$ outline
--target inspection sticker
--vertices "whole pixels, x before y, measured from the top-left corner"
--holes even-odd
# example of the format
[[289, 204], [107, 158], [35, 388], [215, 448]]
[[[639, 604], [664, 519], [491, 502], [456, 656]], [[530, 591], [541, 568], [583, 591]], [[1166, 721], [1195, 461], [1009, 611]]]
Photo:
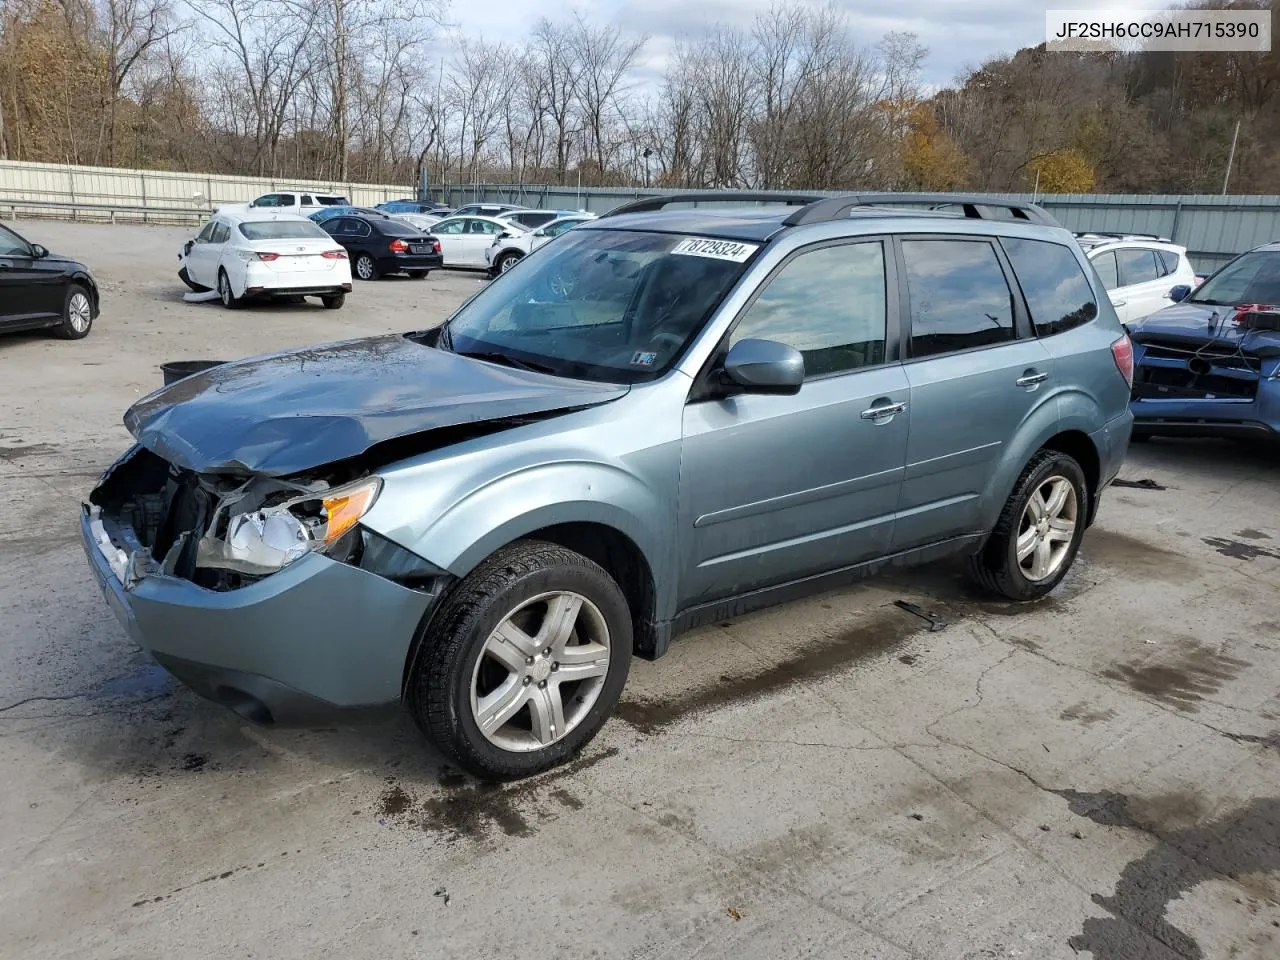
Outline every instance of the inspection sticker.
[[657, 352], [645, 352], [641, 351], [634, 354], [630, 362], [631, 365], [648, 367], [654, 365], [657, 359]]
[[686, 238], [678, 243], [671, 252], [678, 255], [689, 255], [744, 263], [758, 248], [757, 244], [702, 238]]

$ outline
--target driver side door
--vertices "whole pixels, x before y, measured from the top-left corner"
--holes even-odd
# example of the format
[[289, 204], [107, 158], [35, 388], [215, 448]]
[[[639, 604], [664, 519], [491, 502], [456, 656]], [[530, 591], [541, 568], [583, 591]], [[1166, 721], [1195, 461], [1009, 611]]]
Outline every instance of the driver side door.
[[0, 324], [17, 324], [32, 320], [44, 313], [34, 252], [27, 241], [12, 231], [0, 225]]
[[743, 394], [691, 400], [685, 408], [678, 517], [682, 574], [681, 610], [853, 565], [889, 554], [907, 453], [909, 383], [897, 355], [898, 287], [892, 251], [881, 238], [803, 247], [780, 265], [739, 317], [729, 336], [729, 345], [745, 338], [771, 339], [797, 348], [805, 359], [805, 382], [796, 395]]

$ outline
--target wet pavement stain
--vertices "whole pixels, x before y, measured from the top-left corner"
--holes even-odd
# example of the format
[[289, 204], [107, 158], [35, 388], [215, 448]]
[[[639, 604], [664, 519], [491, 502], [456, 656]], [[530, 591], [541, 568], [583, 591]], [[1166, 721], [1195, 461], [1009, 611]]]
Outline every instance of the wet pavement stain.
[[1092, 709], [1087, 703], [1082, 701], [1066, 708], [1059, 714], [1059, 719], [1066, 720], [1075, 720], [1087, 727], [1100, 722], [1105, 722], [1115, 718], [1117, 714], [1113, 709]]
[[1189, 558], [1175, 551], [1117, 532], [1095, 527], [1087, 532], [1082, 542], [1080, 554], [1082, 558], [1110, 568], [1123, 570], [1129, 576], [1150, 578], [1173, 583], [1184, 583], [1194, 581], [1202, 575], [1203, 569]]
[[1195, 712], [1197, 703], [1217, 692], [1228, 681], [1236, 677], [1241, 670], [1250, 666], [1248, 662], [1227, 656], [1190, 638], [1179, 638], [1170, 659], [1164, 662], [1135, 660], [1101, 671], [1104, 677], [1125, 682], [1135, 691], [1170, 704], [1185, 712]]
[[1259, 745], [1267, 748], [1280, 749], [1280, 730], [1264, 735], [1241, 734], [1226, 732], [1222, 734], [1233, 742]]
[[511, 837], [528, 837], [536, 833], [536, 821], [550, 819], [560, 810], [575, 812], [584, 808], [585, 802], [562, 787], [548, 790], [550, 786], [617, 755], [618, 749], [612, 747], [591, 755], [582, 756], [545, 774], [512, 784], [482, 782], [447, 768], [438, 775], [439, 792], [420, 800], [393, 777], [385, 778], [386, 786], [374, 807], [379, 819], [437, 835], [449, 842], [484, 840], [496, 833]]
[[1280, 559], [1280, 553], [1259, 545], [1225, 538], [1202, 538], [1202, 542], [1213, 548], [1222, 555], [1230, 558], [1251, 561], [1260, 557]]
[[5, 442], [5, 438], [0, 438], [0, 461], [14, 461], [28, 457], [57, 453], [57, 447], [49, 444], [9, 444]]
[[1249, 540], [1266, 540], [1273, 539], [1267, 533], [1251, 528], [1247, 528], [1232, 534], [1237, 538]]
[[1169, 905], [1204, 881], [1280, 870], [1280, 798], [1257, 798], [1238, 811], [1211, 822], [1179, 828], [1166, 827], [1160, 822], [1169, 818], [1183, 820], [1194, 812], [1185, 795], [1139, 802], [1115, 792], [1084, 793], [1072, 790], [1052, 791], [1066, 800], [1071, 811], [1101, 826], [1133, 829], [1147, 834], [1156, 842], [1149, 852], [1124, 866], [1111, 897], [1093, 894], [1093, 901], [1111, 913], [1111, 917], [1085, 919], [1081, 932], [1067, 940], [1073, 951], [1089, 951], [1096, 960], [1204, 960], [1206, 955], [1196, 940], [1164, 918]]
[[911, 637], [929, 629], [925, 623], [896, 610], [879, 614], [868, 623], [860, 624], [838, 635], [825, 637], [800, 650], [795, 657], [768, 666], [757, 672], [741, 675], [724, 675], [716, 686], [686, 691], [671, 699], [662, 701], [624, 700], [615, 708], [615, 715], [642, 734], [649, 735], [689, 716], [713, 711], [728, 705], [749, 701], [812, 680], [821, 678], [864, 660], [884, 654]]

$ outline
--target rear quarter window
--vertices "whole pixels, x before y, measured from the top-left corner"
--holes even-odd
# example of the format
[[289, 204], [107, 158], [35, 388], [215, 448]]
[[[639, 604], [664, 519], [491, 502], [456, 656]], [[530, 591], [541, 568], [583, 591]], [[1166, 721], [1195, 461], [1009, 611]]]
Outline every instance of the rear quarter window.
[[1072, 251], [1063, 245], [1037, 240], [1001, 238], [1001, 243], [1011, 263], [1026, 300], [1037, 336], [1051, 336], [1075, 328], [1094, 319], [1098, 311], [1096, 299], [1087, 278]]

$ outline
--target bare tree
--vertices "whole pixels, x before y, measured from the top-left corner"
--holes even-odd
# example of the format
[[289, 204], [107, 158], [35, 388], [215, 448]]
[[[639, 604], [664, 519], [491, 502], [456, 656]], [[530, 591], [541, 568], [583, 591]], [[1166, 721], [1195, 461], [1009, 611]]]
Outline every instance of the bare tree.
[[646, 41], [646, 37], [626, 37], [619, 28], [611, 26], [596, 27], [589, 24], [582, 13], [575, 12], [571, 39], [580, 68], [576, 90], [576, 98], [582, 118], [585, 138], [584, 153], [590, 153], [600, 174], [606, 173], [612, 155], [610, 128], [620, 116], [620, 101], [627, 91], [627, 76]]

